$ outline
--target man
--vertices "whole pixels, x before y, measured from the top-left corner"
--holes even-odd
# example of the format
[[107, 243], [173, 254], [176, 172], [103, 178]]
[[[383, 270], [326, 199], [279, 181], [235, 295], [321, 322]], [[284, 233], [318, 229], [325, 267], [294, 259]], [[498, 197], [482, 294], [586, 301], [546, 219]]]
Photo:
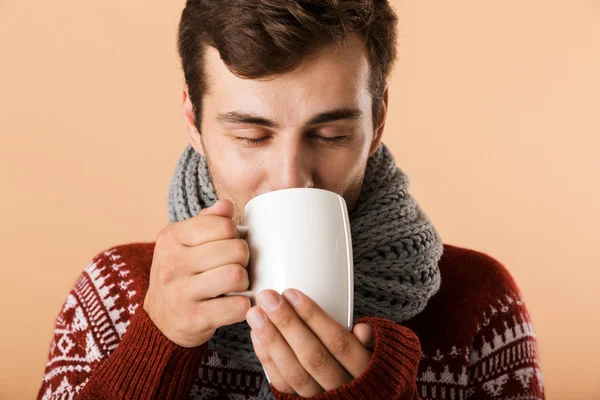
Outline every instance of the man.
[[[466, 399], [539, 399], [544, 397], [536, 344], [529, 316], [518, 289], [505, 268], [493, 259], [474, 251], [442, 244], [433, 226], [406, 190], [408, 181], [381, 141], [388, 109], [387, 79], [395, 58], [396, 17], [387, 1], [188, 0], [179, 27], [179, 49], [186, 81], [182, 91], [184, 119], [190, 142], [174, 175], [169, 194], [170, 221], [153, 242], [117, 246], [96, 256], [76, 283], [60, 313], [39, 398], [151, 399], [156, 398], [239, 399], [312, 397], [326, 399]], [[283, 293], [262, 291], [254, 307], [246, 297], [222, 295], [246, 290], [250, 283], [246, 269], [251, 253], [235, 228], [243, 221], [243, 206], [252, 198], [265, 192], [294, 187], [321, 188], [343, 195], [350, 210], [354, 249], [357, 323], [349, 333], [304, 294], [291, 288]]]

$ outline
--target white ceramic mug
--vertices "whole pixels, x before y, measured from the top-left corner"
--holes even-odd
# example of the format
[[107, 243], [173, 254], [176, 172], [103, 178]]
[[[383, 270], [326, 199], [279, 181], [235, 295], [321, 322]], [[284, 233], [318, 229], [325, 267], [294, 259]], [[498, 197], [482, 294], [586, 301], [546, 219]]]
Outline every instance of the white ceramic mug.
[[352, 244], [348, 212], [345, 200], [337, 194], [326, 190], [307, 188], [293, 188], [268, 192], [252, 199], [245, 205], [245, 226], [237, 228], [246, 235], [250, 250], [249, 274], [250, 286], [248, 291], [240, 293], [229, 293], [228, 295], [240, 294], [248, 296], [254, 305], [257, 294], [266, 289], [272, 289], [280, 293], [289, 288], [296, 288], [311, 298], [338, 322], [348, 330], [352, 328], [354, 283]]

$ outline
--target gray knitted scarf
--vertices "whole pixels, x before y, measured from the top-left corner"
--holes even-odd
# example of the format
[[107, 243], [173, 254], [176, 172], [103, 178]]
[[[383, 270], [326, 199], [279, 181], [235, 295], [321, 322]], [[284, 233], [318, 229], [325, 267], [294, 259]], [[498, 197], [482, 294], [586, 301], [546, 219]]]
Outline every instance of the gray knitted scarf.
[[[349, 209], [354, 261], [354, 322], [364, 316], [385, 318], [398, 323], [412, 318], [424, 309], [430, 297], [436, 293], [441, 283], [438, 263], [443, 251], [443, 244], [437, 231], [415, 200], [408, 192], [409, 179], [397, 165], [388, 148], [382, 143], [375, 154], [369, 158], [359, 199], [353, 210]], [[180, 158], [170, 186], [169, 195], [169, 222], [175, 222], [194, 217], [202, 209], [210, 206], [218, 200], [212, 182], [206, 159], [188, 146]], [[252, 347], [247, 323], [243, 322], [218, 329], [209, 342], [209, 347], [220, 355], [238, 361], [253, 370], [263, 371]], [[259, 398], [263, 399], [272, 398], [267, 380], [264, 378]]]

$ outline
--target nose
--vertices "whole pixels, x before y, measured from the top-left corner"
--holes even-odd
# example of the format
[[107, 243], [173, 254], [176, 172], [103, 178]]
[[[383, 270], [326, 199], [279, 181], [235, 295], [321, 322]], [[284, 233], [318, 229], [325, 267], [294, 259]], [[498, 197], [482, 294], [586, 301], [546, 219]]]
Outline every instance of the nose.
[[291, 188], [310, 188], [314, 187], [314, 183], [312, 163], [312, 158], [310, 152], [300, 143], [291, 143], [274, 150], [270, 157], [269, 174], [269, 191]]

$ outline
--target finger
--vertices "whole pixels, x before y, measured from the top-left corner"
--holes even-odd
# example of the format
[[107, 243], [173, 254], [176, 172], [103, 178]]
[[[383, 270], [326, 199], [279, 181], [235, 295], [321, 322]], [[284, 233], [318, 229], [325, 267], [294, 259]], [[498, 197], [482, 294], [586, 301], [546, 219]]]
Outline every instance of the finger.
[[375, 336], [374, 331], [371, 325], [365, 323], [361, 323], [356, 325], [353, 329], [353, 333], [356, 338], [368, 349], [372, 351], [374, 347]]
[[249, 279], [247, 270], [242, 266], [238, 264], [230, 264], [211, 269], [201, 274], [197, 274], [185, 280], [185, 289], [187, 292], [187, 297], [195, 301], [200, 301], [215, 298], [226, 293], [235, 292], [242, 292], [247, 290], [249, 286]]
[[316, 382], [300, 363], [291, 348], [274, 325], [269, 320], [260, 307], [251, 307], [246, 316], [247, 321], [256, 336], [280, 372], [286, 382], [299, 396], [306, 397], [310, 397], [323, 392], [323, 388]]
[[341, 365], [347, 371], [355, 378], [361, 375], [368, 367], [372, 355], [351, 332], [349, 332], [332, 317], [323, 310], [318, 304], [298, 290], [289, 289], [284, 292], [285, 296], [304, 323], [309, 327]]
[[232, 220], [233, 212], [233, 206], [230, 201], [224, 200], [217, 203], [212, 207], [203, 210], [196, 216], [183, 221], [176, 222], [168, 227], [177, 242], [185, 246], [195, 246], [213, 241], [240, 237], [236, 225]]
[[186, 265], [189, 265], [190, 272], [194, 274], [202, 273], [211, 269], [230, 264], [238, 264], [244, 267], [248, 266], [249, 256], [249, 250], [248, 243], [241, 239], [228, 239], [224, 240], [214, 241], [199, 246], [188, 248], [185, 256], [184, 254]]
[[168, 227], [174, 232], [172, 234], [176, 242], [184, 246], [192, 247], [214, 241], [220, 240], [238, 238], [237, 228], [233, 220], [225, 217], [214, 215], [204, 215], [195, 217], [175, 223]]
[[234, 212], [234, 207], [232, 202], [227, 199], [223, 199], [216, 202], [210, 207], [202, 209], [198, 215], [216, 215], [228, 218], [230, 219], [233, 218]]
[[252, 330], [250, 334], [254, 350], [265, 371], [269, 378], [272, 385], [280, 392], [292, 395], [298, 395], [285, 380], [277, 367]]
[[267, 290], [260, 293], [257, 298], [258, 303], [289, 345], [300, 363], [324, 390], [332, 390], [350, 382], [352, 378], [330, 353], [324, 345], [304, 323], [289, 304], [276, 292], [272, 290]]
[[247, 313], [251, 306], [249, 298], [241, 295], [234, 296], [220, 297], [196, 303], [194, 317], [201, 319], [203, 324], [209, 329], [216, 329], [228, 325], [244, 321]]

